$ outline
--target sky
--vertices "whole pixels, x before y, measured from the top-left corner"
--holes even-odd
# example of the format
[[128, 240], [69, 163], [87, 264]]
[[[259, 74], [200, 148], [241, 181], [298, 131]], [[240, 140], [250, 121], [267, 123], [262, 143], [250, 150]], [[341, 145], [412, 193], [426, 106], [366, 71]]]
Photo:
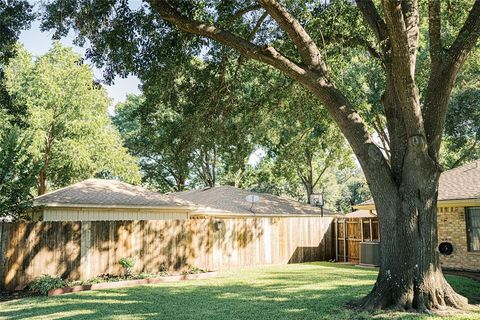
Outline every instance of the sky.
[[[35, 56], [40, 56], [47, 52], [52, 46], [53, 41], [51, 39], [53, 32], [42, 32], [40, 29], [40, 21], [37, 20], [32, 23], [30, 30], [25, 30], [20, 34], [19, 42], [23, 44], [27, 50]], [[124, 79], [117, 77], [111, 86], [104, 85], [108, 92], [108, 94], [112, 100], [112, 104], [108, 112], [113, 112], [113, 106], [120, 102], [125, 101], [127, 94], [136, 94], [140, 93], [139, 86], [140, 83], [137, 77], [131, 76]], [[74, 51], [84, 56], [86, 48], [83, 48], [73, 45], [73, 34], [71, 34], [67, 37], [63, 38], [60, 42], [65, 46], [72, 47]], [[102, 75], [101, 70], [94, 68], [95, 77], [99, 80], [102, 79]]]

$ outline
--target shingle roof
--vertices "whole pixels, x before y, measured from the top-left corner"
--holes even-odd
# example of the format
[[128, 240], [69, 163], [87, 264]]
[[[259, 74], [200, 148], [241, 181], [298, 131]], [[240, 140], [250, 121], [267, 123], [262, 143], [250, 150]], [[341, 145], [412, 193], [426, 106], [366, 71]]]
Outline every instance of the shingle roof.
[[174, 198], [171, 196], [151, 191], [144, 188], [115, 180], [93, 179], [89, 179], [35, 198], [34, 203], [39, 206], [78, 206], [87, 205], [91, 206], [140, 207], [150, 207], [154, 208], [163, 207], [186, 207], [192, 204], [183, 200]]
[[439, 188], [439, 200], [480, 199], [480, 160], [477, 160], [466, 165], [443, 172], [440, 177]]
[[[284, 198], [269, 194], [253, 192], [231, 186], [219, 186], [205, 189], [171, 193], [174, 197], [194, 203], [199, 206], [211, 208], [217, 211], [232, 213], [250, 213], [251, 204], [245, 200], [247, 195], [257, 195], [261, 199], [253, 205], [252, 212], [260, 214], [321, 214], [320, 208], [308, 205], [289, 199]], [[324, 210], [324, 215], [329, 215], [334, 214], [330, 211]]]
[[[444, 172], [440, 176], [439, 185], [438, 201], [455, 200], [480, 199], [480, 160], [477, 160], [470, 163]], [[374, 205], [373, 199], [370, 199], [358, 205], [358, 206], [367, 205]]]

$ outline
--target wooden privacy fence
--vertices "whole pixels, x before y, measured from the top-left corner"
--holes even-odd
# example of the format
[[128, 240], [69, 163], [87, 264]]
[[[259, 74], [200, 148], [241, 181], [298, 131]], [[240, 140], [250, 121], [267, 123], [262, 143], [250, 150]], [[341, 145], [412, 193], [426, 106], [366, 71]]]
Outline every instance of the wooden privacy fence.
[[157, 272], [163, 269], [179, 271], [193, 266], [210, 270], [217, 270], [245, 266], [290, 263], [333, 259], [332, 230], [332, 218], [312, 217], [278, 217], [219, 219], [174, 220], [144, 221], [95, 221], [73, 222], [32, 222], [0, 223], [0, 292], [21, 289], [34, 278], [43, 274], [58, 275], [65, 279], [87, 279], [105, 273], [118, 274], [122, 271], [118, 262], [121, 257], [136, 257], [135, 272]]

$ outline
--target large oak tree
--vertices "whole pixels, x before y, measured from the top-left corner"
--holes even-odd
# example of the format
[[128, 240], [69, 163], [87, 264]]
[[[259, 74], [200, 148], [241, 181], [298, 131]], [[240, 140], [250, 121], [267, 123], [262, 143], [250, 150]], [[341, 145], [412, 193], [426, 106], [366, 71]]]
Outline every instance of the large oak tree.
[[[343, 1], [286, 1], [265, 0], [251, 1], [183, 1], [147, 0], [148, 5], [137, 8], [130, 7], [127, 2], [80, 1], [74, 2], [54, 1], [48, 6], [44, 28], [57, 28], [57, 35], [66, 34], [70, 28], [78, 29], [80, 42], [88, 38], [93, 48], [88, 56], [100, 64], [108, 59], [107, 73], [125, 73], [136, 68], [141, 78], [161, 69], [162, 64], [174, 63], [182, 57], [182, 50], [188, 47], [191, 52], [202, 53], [201, 49], [210, 46], [204, 39], [210, 39], [240, 54], [240, 59], [250, 58], [273, 67], [311, 91], [328, 111], [348, 141], [363, 169], [375, 202], [380, 222], [382, 263], [376, 284], [363, 303], [365, 308], [383, 308], [391, 306], [422, 311], [435, 309], [443, 306], [464, 307], [468, 301], [456, 293], [445, 280], [440, 268], [437, 248], [436, 206], [440, 170], [439, 155], [449, 99], [457, 77], [470, 52], [475, 48], [480, 32], [480, 1], [462, 1], [453, 15], [462, 22], [458, 28], [444, 18], [448, 9], [440, 0], [420, 1], [371, 0]], [[369, 57], [378, 60], [385, 80], [381, 102], [388, 132], [388, 158], [375, 143], [353, 100], [335, 78], [329, 57], [323, 50], [325, 43], [338, 40], [330, 34], [322, 21], [308, 24], [330, 6], [335, 9], [323, 19], [336, 23], [352, 12], [363, 15], [363, 22], [344, 20], [337, 31], [354, 34], [343, 43], [363, 46]], [[429, 61], [420, 71], [417, 67], [417, 54], [422, 49], [420, 39], [427, 39]], [[369, 36], [359, 38], [355, 32], [364, 27]], [[420, 36], [423, 21], [427, 21], [426, 38]], [[192, 38], [178, 32], [175, 28], [201, 37]], [[418, 73], [427, 76], [419, 81]]]

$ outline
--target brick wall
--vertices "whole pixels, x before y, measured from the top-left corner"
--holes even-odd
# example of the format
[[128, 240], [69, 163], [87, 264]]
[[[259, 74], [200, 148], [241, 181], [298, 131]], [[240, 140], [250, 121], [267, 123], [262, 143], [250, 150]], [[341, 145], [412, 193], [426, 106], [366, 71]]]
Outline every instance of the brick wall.
[[468, 252], [467, 237], [466, 214], [464, 207], [444, 207], [442, 208], [438, 208], [438, 239], [439, 243], [444, 242], [449, 242], [453, 244], [453, 253], [448, 256], [440, 255], [441, 266], [445, 268], [480, 271], [480, 252]]

